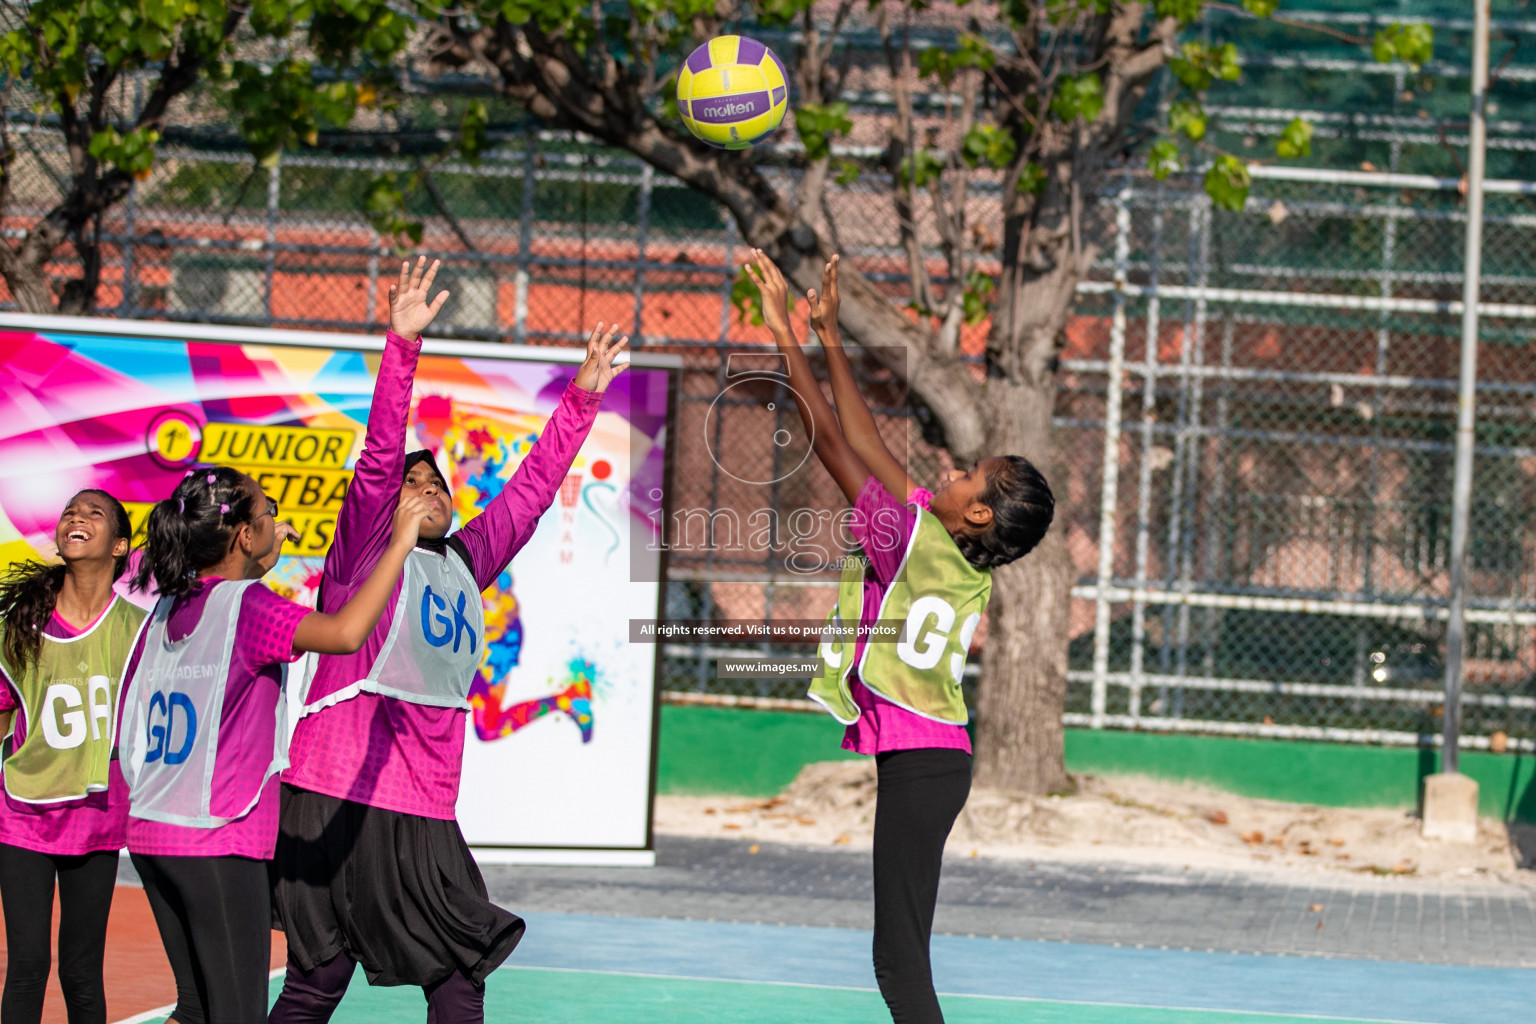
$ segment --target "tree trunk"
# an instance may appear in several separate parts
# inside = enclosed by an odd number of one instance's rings
[[[30,314],[50,314],[55,312],[55,304],[45,270],[45,266],[26,261],[17,260],[6,266],[0,276],[4,277],[6,283],[21,311]]]
[[[1061,719],[1066,691],[1070,593],[1075,570],[1065,541],[1065,481],[1052,463],[1051,421],[1055,402],[1054,373],[1029,384],[990,379],[983,411],[988,448],[982,455],[1023,454],[1049,477],[1056,500],[1056,513],[1050,530],[1034,552],[994,571],[980,683],[976,745],[976,784],[1017,793],[1044,794],[1069,791],[1071,785],[1064,767],[1064,737]]]

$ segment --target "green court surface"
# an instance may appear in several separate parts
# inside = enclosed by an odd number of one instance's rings
[[[722,1024],[886,1024],[890,1019],[879,994],[871,990],[532,968],[507,968],[495,974],[488,985],[485,1008],[487,1021],[519,1020],[549,1024],[587,1024],[622,1021],[628,1024]],[[1361,1019],[1234,1012],[1192,1008],[1158,1007],[945,995],[941,1000],[949,1024],[1211,1024],[1343,1024]],[[370,988],[360,972],[332,1021],[337,1024],[404,1024],[422,1019],[426,1006],[419,990],[406,988]],[[272,982],[273,999],[281,988],[281,978]]]
[[[1525,1018],[1536,1001],[1536,971],[1425,963],[1124,948],[1111,946],[937,935],[933,939],[934,971],[949,1024],[1302,1024],[1476,1024]],[[852,929],[529,912],[530,940],[518,948],[515,961],[487,979],[486,1020],[571,1024],[884,1024],[891,1019],[874,984],[868,932]],[[425,1018],[426,1004],[418,988],[370,988],[360,971],[333,1019],[338,1024],[416,1024]],[[167,1008],[130,1019],[135,1024],[164,1021]],[[281,976],[271,981],[271,997],[278,997]]]

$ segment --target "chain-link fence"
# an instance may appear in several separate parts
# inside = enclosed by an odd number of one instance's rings
[[[1244,212],[1214,209],[1193,176],[1160,184],[1130,173],[1103,194],[1103,257],[1080,293],[1063,352],[1056,444],[1067,538],[1078,568],[1070,636],[1069,725],[1415,743],[1440,732],[1464,207],[1456,180],[1398,173],[1405,156],[1438,174],[1461,137],[1410,112],[1413,76],[1275,51],[1249,72],[1278,90],[1294,72],[1363,74],[1384,88],[1389,115],[1313,113],[1319,140],[1350,172],[1260,166]],[[796,510],[838,508],[842,496],[793,438],[799,422],[781,379],[760,372],[767,332],[744,322],[731,301],[741,251],[732,222],[706,200],[630,158],[566,136],[532,131],[505,136],[478,164],[304,154],[260,170],[237,147],[166,145],[153,172],[103,224],[102,313],[256,326],[382,331],[395,255],[361,212],[361,198],[379,174],[421,175],[408,212],[426,226],[422,250],[443,260],[454,299],[433,329],[448,337],[575,345],[598,319],[628,326],[638,346],[682,354],[666,611],[673,619],[821,619],[833,600],[833,576],[797,571],[791,559],[826,542],[826,523],[793,524]],[[1536,316],[1536,184],[1497,180],[1488,195],[1465,716],[1466,744],[1536,750],[1536,539],[1528,525],[1536,484],[1531,329]],[[847,259],[901,302],[908,282],[885,187],[867,178],[829,193],[825,214]],[[926,441],[898,380],[869,360],[856,367],[883,429],[919,481],[932,481],[949,461]],[[797,682],[716,679],[715,658],[742,648],[668,646],[662,684],[669,690],[776,701],[800,697]],[[68,164],[56,137],[30,130],[11,168],[11,232],[51,207]],[[1293,111],[1213,102],[1213,135],[1236,152],[1277,132]],[[1496,130],[1492,166],[1508,175],[1529,148],[1528,132]],[[974,183],[972,228],[997,238],[995,182]],[[1530,69],[1504,69],[1509,116],[1529,99]],[[966,330],[963,348],[979,353],[985,323]],[[58,279],[73,273],[66,251],[52,269]],[[791,169],[769,171],[786,188]]]
[[[1396,175],[1267,169],[1241,215],[1217,210],[1196,191],[1128,189],[1113,198],[1122,229],[1079,310],[1105,320],[1092,352],[1067,362],[1077,388],[1103,396],[1119,416],[1077,417],[1064,427],[1115,454],[1083,486],[1110,511],[1093,580],[1075,590],[1083,630],[1073,638],[1069,722],[1377,742],[1412,742],[1440,730],[1465,209],[1455,181]],[[1470,584],[1465,743],[1530,746],[1536,692],[1530,514],[1536,449],[1531,443],[1532,319],[1536,317],[1536,186],[1499,181],[1490,187],[1486,224],[1475,491],[1468,570]]]

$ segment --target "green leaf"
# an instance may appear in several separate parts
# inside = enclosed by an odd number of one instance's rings
[[[1167,139],[1159,139],[1153,143],[1149,150],[1148,167],[1154,178],[1159,181],[1166,180],[1170,174],[1182,171],[1184,166],[1181,154],[1176,143]]]
[[[961,152],[962,159],[972,168],[984,163],[995,169],[1002,169],[1011,164],[1016,151],[1016,143],[1011,134],[1005,130],[991,125],[976,125],[971,128],[962,141]]]
[[[762,326],[764,322],[762,314],[762,299],[760,289],[744,266],[733,281],[731,291],[731,302],[737,311],[740,323]],[[793,312],[795,303],[793,291],[788,297],[788,309]]]
[[[832,141],[836,137],[846,136],[853,129],[853,123],[848,117],[849,106],[845,103],[835,103],[826,105],[802,104],[795,112],[796,130],[805,148],[807,159],[812,162],[830,157]]]
[[[486,142],[486,130],[489,123],[488,111],[483,101],[476,99],[468,104],[460,121],[457,149],[470,163],[478,163]]]
[[[1271,18],[1279,6],[1278,0],[1242,0],[1242,6],[1249,13],[1259,18]]]
[[[861,174],[861,167],[851,161],[844,160],[840,163],[838,171],[834,179],[838,185],[846,187],[854,183]]]
[[[1277,155],[1285,160],[1311,155],[1311,141],[1314,131],[1314,126],[1299,117],[1293,119],[1286,127],[1277,141],[1276,148]]]
[[[957,71],[963,68],[989,69],[996,64],[997,56],[990,44],[980,37],[964,34],[952,49],[935,46],[926,48],[918,54],[918,72],[921,77],[935,77],[945,89],[950,85]]]
[[[898,185],[904,187],[926,188],[930,182],[937,180],[942,174],[944,167],[943,162],[934,154],[925,150],[909,155],[898,165],[897,176]]]
[[[382,236],[390,240],[397,254],[407,250],[406,240],[418,245],[423,237],[424,227],[421,221],[406,219],[406,193],[397,175],[391,172],[379,175],[370,182],[363,198],[363,211],[373,228]]]
[[[1050,106],[1051,111],[1061,122],[1072,123],[1080,117],[1090,123],[1096,120],[1102,110],[1104,101],[1102,85],[1099,75],[1093,71],[1074,76],[1065,76],[1058,80],[1057,89]]]
[[[1395,23],[1377,31],[1372,48],[1373,57],[1379,62],[1386,63],[1399,60],[1416,70],[1432,58],[1433,42],[1433,28],[1425,23]]]
[[[935,46],[923,49],[918,56],[918,72],[921,78],[936,77],[943,87],[948,87],[952,80],[955,67],[948,50]]]
[[[973,270],[967,275],[965,287],[962,294],[962,305],[965,323],[970,326],[974,326],[984,321],[990,312],[990,300],[995,290],[993,279],[977,270]]]
[[[1200,16],[1203,5],[1203,0],[1154,0],[1153,7],[1154,13],[1158,18],[1173,17],[1185,24],[1197,20]]]
[[[1048,181],[1047,172],[1043,167],[1033,162],[1026,161],[1020,169],[1015,185],[1016,191],[1023,194],[1039,195],[1044,192]]]
[[[1199,141],[1205,136],[1207,129],[1207,116],[1199,102],[1192,100],[1179,100],[1171,105],[1169,113],[1169,129],[1174,132],[1183,134],[1192,141]]]
[[[995,66],[998,56],[990,43],[981,37],[969,34],[965,34],[960,37],[956,47],[954,59],[957,67],[972,67],[982,70],[988,70]]]
[[[1205,176],[1204,185],[1207,193],[1218,206],[1236,212],[1243,211],[1251,186],[1251,175],[1246,165],[1235,157],[1224,154],[1218,157]]]
[[[114,127],[110,127],[93,135],[88,144],[88,153],[100,163],[115,167],[142,181],[148,177],[154,165],[155,148],[161,137],[157,130],[150,128],[136,128],[124,136]]]
[[[1200,93],[1208,89],[1215,80],[1234,81],[1239,79],[1241,70],[1235,45],[1230,43],[1212,47],[1197,41],[1190,41],[1182,45],[1179,56],[1172,59],[1169,63],[1170,70],[1181,84],[1193,92]]]

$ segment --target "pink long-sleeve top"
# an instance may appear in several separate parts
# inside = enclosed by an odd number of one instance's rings
[[[108,787],[105,792],[92,793],[78,801],[59,804],[32,804],[14,800],[0,788],[0,842],[39,853],[68,856],[122,848],[126,839],[128,800],[128,788],[117,761],[109,764]],[[26,738],[28,727],[11,681],[4,670],[0,670],[0,713],[16,711],[13,738],[14,747],[19,748]],[[95,625],[95,621],[78,630],[55,611],[43,630],[45,635],[65,639],[76,636]]]
[[[871,566],[865,578],[861,624],[865,627],[855,645],[855,666],[862,657],[865,644],[864,633],[876,623],[882,598],[900,569],[917,517],[910,504],[927,509],[933,494],[921,487],[913,490],[904,506],[872,476],[868,477],[854,505],[857,514],[850,526],[850,531],[863,548]],[[940,722],[912,713],[873,692],[860,681],[857,667],[848,674],[849,691],[861,711],[859,720],[846,728],[842,747],[853,752],[870,755],[902,750],[930,748],[958,749],[971,753],[970,737],[964,726]]]
[[[272,758],[277,709],[282,698],[283,666],[298,658],[292,644],[299,624],[312,610],[280,596],[263,585],[249,586],[242,596],[221,711],[214,771],[211,782],[211,814],[221,817],[236,815],[256,797],[256,804],[244,815],[216,828],[199,828],[129,817],[125,844],[132,853],[166,856],[238,856],[264,860],[271,859],[275,851],[280,809],[277,777],[266,778]],[[210,594],[226,582],[217,577],[203,577],[188,595],[174,599],[167,622],[167,634],[173,642],[186,638],[199,625]],[[139,634],[122,682],[124,695],[143,655],[146,634]],[[119,737],[126,701],[119,701]]]
[[[283,780],[295,787],[406,814],[448,820],[455,818],[466,728],[463,709],[426,706],[365,692],[299,719]],[[412,386],[421,344],[390,332],[381,362],[363,449],[339,514],[335,537],[325,561],[320,610],[333,613],[357,590],[387,548],[403,477]],[[474,519],[453,535],[480,589],[489,588],[530,538],[594,423],[603,396],[569,384],[546,427],[499,495]],[[319,657],[315,684],[318,692],[338,689],[365,677],[386,641],[401,585],[397,584],[379,624],[357,655]],[[446,557],[460,557],[451,546]]]

